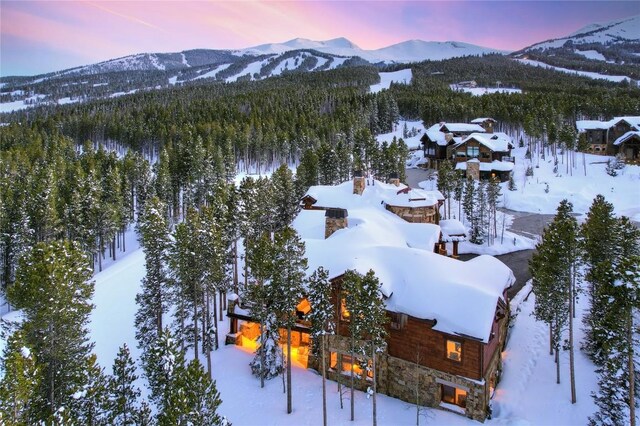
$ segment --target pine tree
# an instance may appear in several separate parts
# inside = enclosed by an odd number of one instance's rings
[[[73,420],[71,423],[93,426],[105,426],[109,424],[108,419],[108,408],[106,402],[108,397],[107,386],[107,379],[102,368],[97,364],[97,360],[94,353],[86,360],[86,367],[82,374],[85,376],[83,385],[74,393],[72,403],[68,406],[69,410],[68,415]]]
[[[225,425],[229,423],[222,417],[217,413],[218,406],[222,403],[219,392],[217,391],[215,382],[210,379],[202,366],[197,360],[192,360],[181,372],[177,378],[177,382],[172,391],[175,400],[178,400],[178,406],[183,405],[182,412],[179,416],[179,424],[199,426],[208,426]]]
[[[441,164],[438,170],[437,177],[437,188],[447,200],[448,204],[448,213],[445,214],[446,219],[451,217],[451,203],[452,193],[454,190],[454,186],[455,172],[452,167],[450,162],[444,160]]]
[[[113,375],[109,378],[107,387],[108,391],[108,398],[109,424],[121,426],[130,425],[135,425],[139,415],[138,410],[138,399],[140,396],[140,390],[134,386],[134,382],[139,378],[136,374],[136,368],[126,343],[119,350],[113,365]]]
[[[311,331],[310,336],[313,343],[313,352],[316,357],[321,356],[321,372],[323,380],[323,426],[327,424],[326,395],[326,362],[325,358],[326,350],[325,335],[335,333],[335,307],[331,300],[331,291],[332,287],[327,270],[320,266],[310,277],[307,284],[308,290],[307,298],[312,310],[306,316],[311,323]]]
[[[135,297],[138,308],[135,318],[136,336],[139,347],[143,350],[141,358],[142,364],[145,369],[149,368],[148,361],[148,349],[157,339],[163,328],[163,316],[168,310],[170,280],[168,267],[170,242],[168,225],[166,217],[166,206],[155,196],[146,203],[144,213],[138,223],[140,241],[145,253],[145,264],[146,274],[143,278],[141,292]]]
[[[605,200],[602,195],[597,195],[591,206],[586,219],[581,228],[582,243],[587,267],[586,279],[588,283],[588,293],[590,304],[589,310],[583,319],[586,334],[583,346],[593,361],[600,365],[604,361],[602,352],[604,341],[608,332],[602,325],[603,314],[610,306],[607,284],[599,282],[597,278],[607,277],[607,275],[593,273],[601,263],[607,262],[609,265],[613,265],[616,252],[617,243],[615,230],[616,220],[613,214],[613,205]]]
[[[532,274],[536,301],[534,312],[536,319],[547,322],[550,326],[550,341],[555,353],[557,382],[560,383],[559,354],[563,329],[568,323],[568,342],[566,346],[569,351],[570,367],[571,401],[576,403],[575,388],[573,335],[573,313],[575,309],[575,295],[579,277],[578,267],[580,262],[578,240],[578,227],[576,219],[572,215],[572,204],[563,199],[558,207],[556,216],[544,231],[541,242],[536,246],[537,252],[530,261],[530,269]]]
[[[369,393],[373,398],[372,410],[373,408],[373,423],[375,426],[377,422],[376,403],[376,387],[377,383],[376,366],[377,355],[386,349],[386,333],[385,325],[388,321],[385,306],[381,296],[380,289],[381,285],[373,270],[370,270],[362,279],[362,292],[360,296],[361,302],[363,309],[361,317],[363,322],[362,326],[365,338],[370,341],[369,346],[369,355],[372,361],[371,370],[372,370],[373,386]],[[367,356],[367,352],[366,348],[362,348],[363,355]],[[367,371],[370,369],[367,364]]]
[[[286,366],[287,378],[287,413],[292,413],[291,364],[291,330],[297,321],[296,308],[302,297],[303,288],[307,266],[307,260],[304,256],[305,252],[305,247],[294,228],[287,227],[275,234],[273,264],[272,279],[267,287],[268,297],[270,304],[270,308],[277,318],[278,325],[287,329],[287,362]]]
[[[184,366],[184,355],[177,342],[174,338],[169,328],[165,327],[150,350],[150,364],[154,368],[146,370],[146,375],[151,393],[150,398],[155,404],[157,409],[159,424],[163,424],[161,419],[166,418],[165,412],[170,410],[171,393],[178,379],[177,378],[181,370]]]
[[[89,355],[93,345],[89,343],[87,326],[92,306],[90,302],[93,292],[93,284],[90,280],[91,272],[87,257],[76,243],[64,241],[63,242],[39,243],[27,254],[21,260],[14,285],[7,292],[8,301],[18,309],[23,309],[25,319],[22,326],[27,344],[32,350],[40,368],[42,379],[39,383],[36,401],[38,414],[37,419],[46,420],[62,407],[70,407],[73,403],[73,396],[86,382],[85,371]],[[55,335],[55,339],[46,338]]]
[[[32,351],[27,346],[22,330],[17,330],[10,336],[4,349],[1,364],[2,378],[0,382],[0,423],[16,425],[27,425],[34,422],[29,421],[32,406],[36,405],[39,397],[38,392],[41,378],[40,369]]]
[[[284,163],[274,172],[271,178],[272,193],[273,197],[275,225],[274,231],[281,230],[290,225],[299,209],[299,199],[296,193],[292,171]]]

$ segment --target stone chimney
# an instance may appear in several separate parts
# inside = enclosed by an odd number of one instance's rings
[[[348,213],[346,209],[336,208],[328,208],[325,213],[325,239],[332,235],[336,230],[347,228],[348,224]]]
[[[453,139],[453,133],[445,133],[445,140],[447,144]]]
[[[353,194],[363,195],[362,194],[365,189],[365,179],[363,175],[362,171],[355,171],[354,173],[353,184]]]
[[[483,124],[483,126],[485,130],[486,133],[492,134],[494,131],[493,124],[494,126],[493,120],[489,119],[487,119]]]
[[[467,167],[466,172],[466,176],[471,178],[476,181],[480,181],[480,164],[479,160],[474,158],[466,162]]]
[[[388,183],[395,185],[397,188],[400,184],[400,180],[397,173],[394,172],[389,174]]]

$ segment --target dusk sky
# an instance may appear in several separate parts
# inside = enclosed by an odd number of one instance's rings
[[[136,1],[0,1],[0,76],[15,75],[31,75],[63,69],[142,52],[172,52],[195,48],[238,49],[265,43],[282,42],[298,37],[320,40],[345,37],[364,49],[375,49],[411,39],[430,41],[458,41],[505,50],[517,50],[539,41],[564,36],[588,24],[608,21],[640,14],[640,1],[348,1]]]

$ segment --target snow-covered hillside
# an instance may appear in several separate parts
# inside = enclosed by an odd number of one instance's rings
[[[440,60],[466,56],[475,56],[492,53],[504,54],[509,52],[455,41],[440,42],[416,40],[411,40],[373,50],[366,50],[362,49],[352,42],[344,38],[340,38],[324,41],[316,41],[298,38],[282,43],[265,44],[237,51],[238,54],[278,54],[288,51],[300,49],[311,49],[330,54],[353,57],[358,56],[372,63],[402,63],[417,62],[427,60]]]
[[[631,78],[627,76],[622,76],[601,74],[599,73],[575,70],[549,65],[542,62],[528,59],[515,59],[522,64],[550,69],[556,71],[594,79],[603,79],[608,81],[617,82],[621,82],[625,80],[631,81]]]
[[[572,41],[574,44],[598,43],[602,44],[629,41],[636,41],[640,40],[640,14],[632,17],[617,20],[601,24],[591,24],[580,29],[572,33],[565,37],[546,41],[529,46],[526,50],[555,48],[563,46],[568,41]]]

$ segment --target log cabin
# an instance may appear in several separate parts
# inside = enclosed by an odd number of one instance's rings
[[[458,143],[465,137],[473,133],[480,133],[485,132],[485,128],[481,124],[453,123],[440,122],[428,128],[420,139],[423,146],[424,155],[429,161],[429,167],[434,168],[438,168],[441,162],[451,158],[451,152],[450,147]]]
[[[302,209],[292,224],[305,243],[310,275],[319,265],[328,270],[332,284],[332,300],[335,310],[336,334],[329,337],[324,348],[328,378],[344,383],[352,371],[357,374],[356,387],[365,391],[375,378],[378,392],[409,402],[450,411],[483,422],[488,414],[490,399],[500,376],[502,349],[505,343],[509,309],[506,291],[515,281],[512,271],[496,258],[484,255],[465,262],[438,253],[443,231],[438,224],[410,222],[385,207],[385,202],[399,195],[395,185],[371,180],[360,193],[358,176],[353,181],[334,186],[314,186],[306,193],[322,205],[333,207],[324,209]],[[350,359],[349,313],[345,311],[341,286],[343,274],[349,270],[365,273],[373,269],[381,284],[380,292],[388,317],[386,350],[376,357],[376,374],[367,371],[366,366],[372,364],[369,358]],[[310,347],[318,343],[309,339],[309,324],[304,315],[314,308],[303,298],[297,307],[299,321],[292,334],[295,357],[294,361],[305,367],[318,369],[322,358],[311,355]],[[229,306],[231,329],[226,342],[255,347],[259,328],[235,298]],[[448,224],[452,234],[456,233],[454,224]]]
[[[586,151],[593,154],[614,156],[619,154],[624,157],[624,161],[637,163],[640,159],[638,139],[640,135],[640,116],[628,116],[624,117],[616,117],[608,121],[588,120],[580,120],[575,122],[579,137],[586,145]]]
[[[488,179],[492,177],[497,177],[503,182],[507,181],[514,167],[514,160],[511,156],[511,150],[513,146],[511,137],[502,132],[496,132],[491,134],[477,133],[473,133],[452,147],[453,154],[457,170],[463,170],[470,174],[469,164],[470,160],[477,160],[479,163],[479,179]]]

